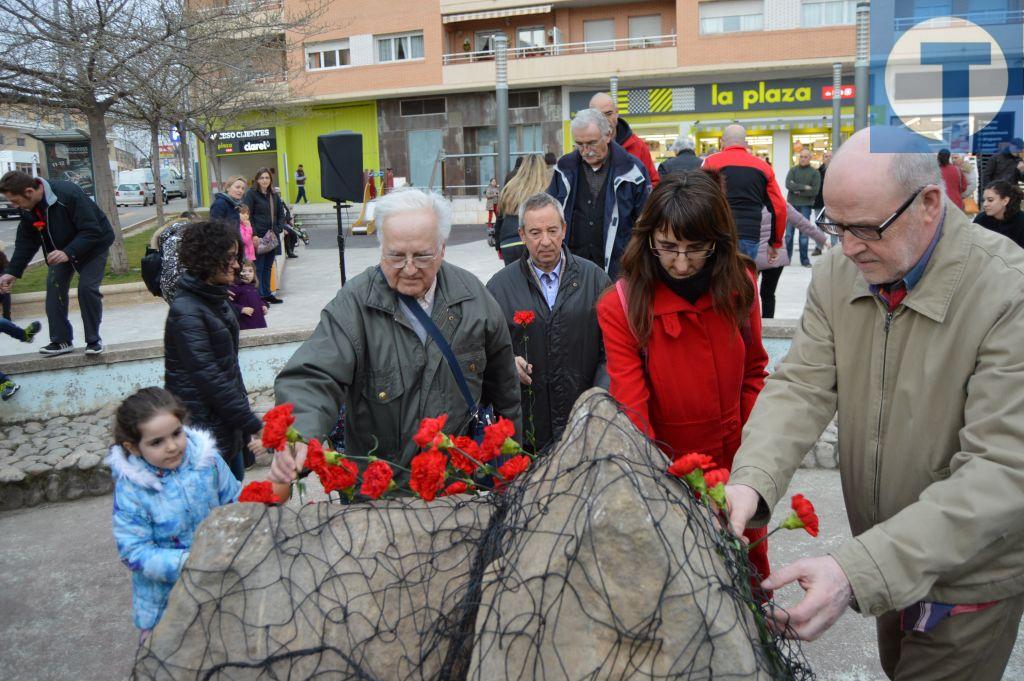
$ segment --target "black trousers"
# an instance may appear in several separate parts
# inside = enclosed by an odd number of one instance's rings
[[[68,318],[69,310],[69,289],[72,278],[76,271],[70,262],[49,267],[46,285],[46,297],[45,306],[48,322],[50,341],[54,343],[73,343],[73,330]],[[77,290],[78,300],[84,327],[86,344],[100,341],[99,328],[102,317],[102,295],[100,291],[100,285],[104,276],[108,253],[103,253],[76,267],[79,278]]]
[[[775,304],[776,300],[775,295],[776,289],[784,267],[777,267],[760,271],[761,279],[760,291],[762,318],[774,318]]]

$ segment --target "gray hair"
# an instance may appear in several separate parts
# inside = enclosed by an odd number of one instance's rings
[[[691,137],[680,135],[671,147],[671,152],[678,154],[684,150],[695,150],[695,145]]]
[[[436,218],[438,233],[438,246],[442,245],[448,240],[451,230],[452,212],[450,203],[438,193],[425,191],[417,188],[409,187],[401,187],[389,192],[375,202],[374,221],[377,226],[377,235],[382,251],[384,238],[385,224],[388,219],[397,214],[408,212],[433,211]]]
[[[891,173],[893,182],[905,193],[909,194],[926,185],[937,185],[941,188],[945,186],[941,178],[941,172],[932,153],[897,153],[892,156]]]
[[[532,195],[520,204],[518,211],[518,216],[520,228],[525,228],[525,223],[524,219],[527,212],[535,211],[550,206],[555,208],[563,225],[565,224],[564,214],[561,203],[551,195],[543,192]]]
[[[589,108],[578,111],[573,119],[570,126],[571,133],[582,131],[591,125],[596,125],[602,138],[610,135],[612,131],[610,122],[604,114],[597,109]]]

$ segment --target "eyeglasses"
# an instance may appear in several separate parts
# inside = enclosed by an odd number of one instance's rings
[[[574,141],[574,147],[579,150],[590,149],[597,149],[604,140],[599,140],[592,142],[578,142]]]
[[[681,251],[671,249],[654,247],[653,238],[649,237],[649,247],[655,256],[674,259],[681,254],[691,260],[701,260],[709,258],[715,252],[715,243],[711,244],[710,248]]]
[[[439,253],[425,255],[386,255],[382,256],[382,261],[394,269],[403,269],[407,264],[411,260],[415,268],[420,269],[428,268],[438,258]]]
[[[882,233],[891,226],[900,217],[927,186],[927,185],[917,189],[891,216],[878,226],[852,225],[847,225],[833,221],[824,215],[825,209],[823,208],[815,221],[816,225],[824,232],[842,238],[847,231],[862,240],[870,241],[882,239]]]

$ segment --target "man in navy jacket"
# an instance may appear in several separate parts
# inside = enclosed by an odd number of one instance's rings
[[[19,171],[10,171],[0,178],[0,193],[22,210],[22,218],[18,227],[14,252],[5,274],[0,277],[0,293],[10,291],[16,279],[21,277],[34,255],[42,248],[49,270],[46,293],[46,309],[51,343],[40,350],[41,354],[54,356],[72,352],[73,331],[68,318],[68,294],[71,279],[76,272],[79,276],[78,296],[86,337],[86,354],[100,354],[104,349],[98,332],[102,315],[102,296],[99,290],[104,274],[109,248],[114,240],[114,233],[108,218],[77,184],[63,181],[48,182]]]

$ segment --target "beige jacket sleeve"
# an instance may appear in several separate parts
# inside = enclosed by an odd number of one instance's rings
[[[950,458],[950,477],[930,484],[913,504],[843,545],[833,554],[849,578],[861,610],[876,616],[893,609],[901,609],[924,598],[939,579],[973,561],[979,554],[1021,530],[1021,518],[1024,514],[1024,353],[1024,294],[1019,285],[978,349],[975,371],[965,386],[967,396],[963,427],[960,431],[960,450]]]
[[[771,510],[785,492],[796,469],[835,413],[837,400],[835,359],[832,328],[824,311],[821,282],[830,277],[831,259],[826,259],[812,278],[806,305],[788,353],[767,380],[743,429],[742,442],[734,460],[730,483],[750,486],[758,492],[764,502],[751,524],[757,526],[767,524]]]

